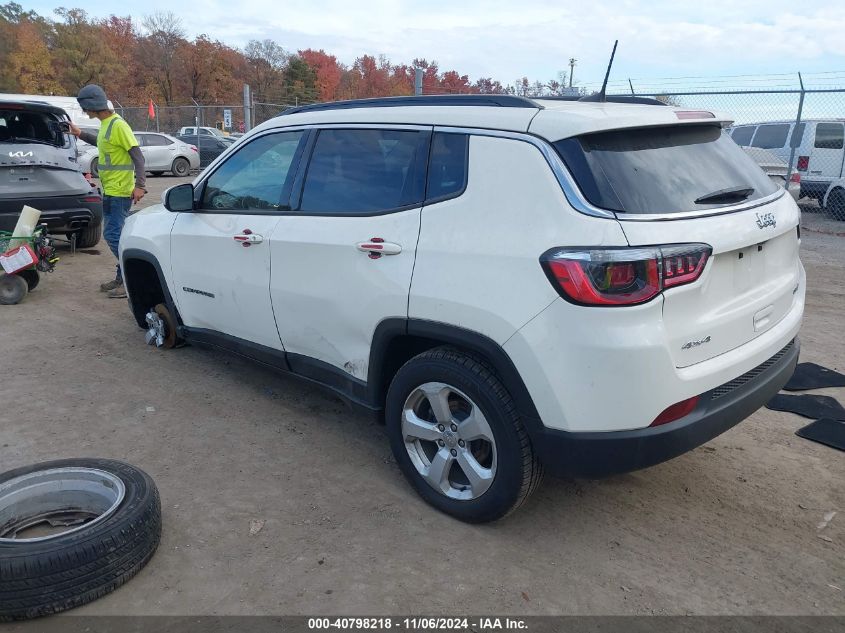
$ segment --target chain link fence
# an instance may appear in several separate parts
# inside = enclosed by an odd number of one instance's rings
[[[116,110],[130,125],[135,131],[153,131],[176,135],[181,127],[191,127],[196,125],[199,120],[199,127],[213,127],[225,132],[245,132],[244,105],[212,105],[154,106],[155,117],[150,117],[149,106],[137,106],[125,107],[116,103]]]

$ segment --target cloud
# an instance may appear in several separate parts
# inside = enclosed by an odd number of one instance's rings
[[[587,81],[601,80],[614,38],[621,41],[613,77],[657,77],[675,74],[711,76],[741,72],[774,73],[801,69],[828,70],[845,67],[845,39],[841,34],[845,8],[830,0],[797,6],[793,0],[710,0],[694,5],[688,2],[617,0],[606,2],[515,0],[374,0],[356,5],[342,0],[290,0],[283,4],[267,0],[255,0],[237,5],[219,0],[186,0],[176,5],[159,0],[147,0],[146,11],[172,10],[181,16],[190,34],[204,33],[238,47],[253,39],[273,38],[288,50],[323,48],[348,64],[361,54],[384,54],[397,64],[418,57],[438,60],[442,69],[456,69],[473,77],[490,76],[508,83],[519,77],[549,79],[566,66],[569,56],[579,58],[575,76]],[[114,11],[114,6],[94,2],[87,9],[101,15]]]

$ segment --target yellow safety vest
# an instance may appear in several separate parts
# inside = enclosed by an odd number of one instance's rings
[[[120,116],[114,114],[102,122],[97,136],[98,158],[98,171],[105,195],[117,197],[130,197],[134,188],[134,166],[128,151],[139,144],[130,127]]]

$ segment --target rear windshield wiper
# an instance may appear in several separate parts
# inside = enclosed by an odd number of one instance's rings
[[[753,187],[745,187],[741,186],[739,187],[729,188],[718,190],[695,199],[695,204],[714,204],[735,202],[739,202],[746,199],[756,191]]]

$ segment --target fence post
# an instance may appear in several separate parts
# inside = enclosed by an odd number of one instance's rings
[[[801,91],[800,93],[798,109],[794,128],[793,128],[790,140],[790,154],[786,178],[785,187],[788,191],[790,181],[792,174],[795,155],[796,150],[802,139],[797,137],[797,133],[801,122],[805,93],[805,88],[803,83],[803,79],[800,72],[798,74]]]
[[[250,131],[252,127],[252,123],[251,119],[252,115],[251,109],[250,86],[244,83],[243,90],[244,118],[244,131],[245,133]]]
[[[200,106],[195,99],[191,98],[196,107],[195,124],[195,129],[197,140],[197,148],[201,156],[200,133]]]

